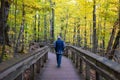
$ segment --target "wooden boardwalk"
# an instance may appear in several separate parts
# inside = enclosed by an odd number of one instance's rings
[[[45,66],[41,74],[39,74],[36,80],[81,80],[78,73],[77,72],[71,61],[65,57],[62,57],[62,63],[60,68],[57,68],[56,59],[56,55],[51,53],[49,53],[48,56],[48,61]]]

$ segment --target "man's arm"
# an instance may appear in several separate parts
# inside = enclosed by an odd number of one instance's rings
[[[65,48],[65,42],[63,40],[63,52]]]
[[[56,46],[56,40],[54,43],[54,49]]]
[[[65,49],[65,46],[66,48],[65,42],[63,44]]]

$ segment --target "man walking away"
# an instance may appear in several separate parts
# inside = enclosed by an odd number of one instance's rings
[[[62,41],[60,36],[57,37],[59,38],[55,41],[54,45],[56,53],[57,61],[57,67],[59,68],[61,65],[61,60],[62,56],[65,46],[65,44],[63,40]]]

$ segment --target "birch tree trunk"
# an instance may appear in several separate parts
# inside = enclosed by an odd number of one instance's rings
[[[20,44],[20,40],[22,36],[22,47],[20,52],[23,52],[24,50],[24,29],[25,17],[24,5],[24,1],[23,3],[23,7],[22,5],[23,9],[22,16],[22,21],[19,33],[17,40],[16,45],[14,52],[14,56],[15,58],[18,54],[18,47]]]

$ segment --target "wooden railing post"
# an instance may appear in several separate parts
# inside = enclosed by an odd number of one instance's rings
[[[68,50],[68,48],[66,48],[64,52],[66,53],[64,53],[66,57],[69,57]]]
[[[48,59],[48,51],[45,55],[45,61],[46,59],[45,63]]]
[[[86,62],[86,80],[90,80],[90,67]]]
[[[31,68],[31,80],[34,80],[34,65],[35,64],[31,65],[30,70]]]
[[[46,61],[46,56],[44,54],[43,59],[43,65]]]
[[[78,55],[76,53],[76,68],[78,68],[79,58],[78,60]]]
[[[72,50],[71,52],[71,59],[73,63],[74,61],[73,62],[74,59],[74,54]]]
[[[40,73],[41,71],[42,65],[41,67],[42,64],[41,57],[39,62],[40,64]]]
[[[41,61],[41,67],[44,67],[44,58],[42,56]]]
[[[79,64],[80,64],[79,71],[81,75],[83,71],[82,70],[83,66],[82,68],[83,64],[82,66],[82,60],[83,59],[79,58],[79,62],[80,60]]]
[[[73,53],[73,63],[75,63],[75,53]]]
[[[72,51],[68,50],[68,58],[71,59],[71,52]]]
[[[98,72],[96,70],[95,76],[96,74],[96,80],[100,80],[100,76]]]
[[[48,51],[44,56],[44,60],[45,58],[44,62],[46,63],[48,59]]]
[[[36,72],[39,73],[40,73],[40,59],[39,59],[36,64],[37,67]]]
[[[76,55],[76,54],[73,55],[75,55],[74,57],[75,61],[74,59],[75,63],[74,61],[76,67]]]

